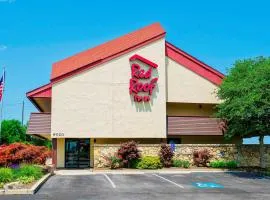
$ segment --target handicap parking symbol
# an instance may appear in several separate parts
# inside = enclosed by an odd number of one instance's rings
[[[206,189],[224,188],[224,186],[213,182],[195,182],[191,184],[197,188]]]

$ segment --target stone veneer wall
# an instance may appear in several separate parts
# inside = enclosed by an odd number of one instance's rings
[[[259,145],[246,145],[224,144],[180,144],[176,145],[174,158],[176,159],[187,160],[193,162],[193,150],[208,149],[213,156],[210,160],[235,160],[239,162],[239,166],[259,166]],[[108,145],[100,144],[94,144],[94,168],[101,168],[106,167],[106,156],[110,156],[114,155],[117,151],[120,145],[118,144],[106,144]],[[157,156],[160,149],[160,144],[140,144],[138,146],[141,151],[142,156]],[[270,168],[270,145],[265,145],[265,149],[266,159],[267,164]]]

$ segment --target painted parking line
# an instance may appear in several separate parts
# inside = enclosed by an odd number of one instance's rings
[[[103,174],[105,177],[110,183],[113,188],[116,188],[116,186],[112,180],[111,180],[107,174]]]
[[[181,188],[185,188],[183,186],[170,180],[156,174],[153,174],[154,176],[159,177],[159,178],[171,183]]]

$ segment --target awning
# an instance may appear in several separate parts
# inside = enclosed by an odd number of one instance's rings
[[[222,131],[219,127],[220,119],[207,117],[181,117],[169,116],[167,117],[168,123],[167,132],[168,136],[192,135],[223,135]]]
[[[27,130],[27,134],[31,134],[36,135],[43,136],[47,138],[47,136],[51,134],[51,113],[31,113],[29,122]]]

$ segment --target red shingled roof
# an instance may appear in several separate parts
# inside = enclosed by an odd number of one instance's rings
[[[61,79],[62,77],[79,70],[83,68],[88,68],[104,62],[123,54],[149,42],[159,38],[164,37],[165,31],[159,23],[155,23],[148,26],[118,38],[105,43],[72,56],[60,61],[53,64],[51,79],[53,81],[57,79]]]

